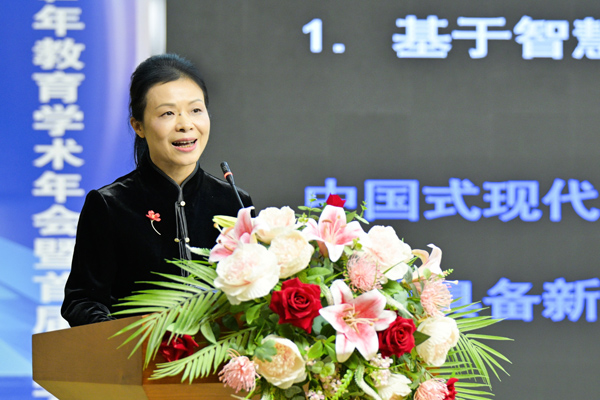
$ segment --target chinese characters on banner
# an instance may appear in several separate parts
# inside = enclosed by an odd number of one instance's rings
[[[452,47],[452,40],[469,40],[475,42],[475,47],[469,50],[469,55],[473,60],[487,57],[489,41],[510,40],[514,38],[517,43],[522,45],[522,58],[528,60],[535,58],[551,58],[555,60],[563,59],[563,45],[569,38],[569,21],[563,20],[536,20],[529,16],[523,16],[512,30],[502,29],[506,27],[506,19],[502,17],[487,18],[475,17],[459,17],[456,24],[463,29],[454,30],[449,33],[440,33],[440,29],[448,27],[448,20],[439,18],[435,15],[430,15],[425,19],[418,19],[414,14],[396,20],[396,27],[405,29],[405,33],[395,33],[392,37],[392,48],[396,53],[398,58],[446,58]],[[600,21],[588,16],[574,21],[573,37],[577,39],[577,45],[571,55],[572,58],[579,59],[586,58],[595,60],[600,58]]]
[[[534,284],[528,282],[512,282],[506,278],[501,278],[492,288],[487,291],[488,296],[482,299],[483,303],[491,308],[492,318],[531,322],[534,318],[533,307],[541,303],[543,307],[542,316],[555,322],[567,319],[572,322],[578,322],[585,312],[585,321],[592,322],[597,322],[597,304],[600,297],[600,290],[589,290],[593,289],[600,289],[600,279],[597,278],[568,282],[563,278],[558,278],[553,282],[547,282],[543,283],[544,292],[540,295],[527,294]],[[456,307],[470,304],[472,300],[472,283],[468,281],[457,281],[449,286],[454,299],[459,299],[451,306]],[[475,313],[478,308],[471,308]]]
[[[470,221],[476,221],[482,218],[498,217],[501,221],[506,222],[518,217],[523,221],[532,222],[540,220],[544,212],[539,209],[539,182],[533,181],[484,182],[482,198],[490,207],[482,208],[468,205],[464,197],[481,195],[482,190],[467,179],[450,178],[448,187],[423,186],[422,191],[426,203],[434,207],[423,212],[423,216],[428,220],[459,215]],[[556,322],[566,319],[577,322],[585,311],[585,319],[589,322],[597,322],[597,303],[600,297],[600,290],[600,278],[594,278],[572,282],[561,278],[543,284],[544,292],[541,296],[527,294],[534,284],[526,282],[518,283],[502,277],[495,286],[487,291],[488,297],[483,297],[483,303],[491,307],[492,317],[529,322],[533,320],[533,306],[541,303],[544,308],[542,316]],[[365,200],[367,204],[364,216],[370,222],[380,219],[419,221],[419,180],[365,180]],[[597,221],[600,216],[600,209],[586,207],[583,201],[598,198],[598,193],[589,182],[571,179],[566,182],[558,177],[540,201],[549,208],[549,220],[555,222],[561,221],[563,203],[569,203],[579,216],[588,221]],[[310,186],[305,188],[305,206],[324,203],[329,194],[338,194],[346,200],[345,209],[355,209],[358,203],[356,186],[337,186],[337,178],[326,178],[324,186]],[[454,303],[454,307],[470,304],[472,300],[472,287],[470,281],[459,281],[449,286],[454,298],[460,300]]]
[[[484,297],[482,301],[487,305],[491,306],[493,318],[500,318],[530,322],[533,318],[533,306],[542,303],[544,308],[541,315],[555,322],[562,321],[566,318],[573,322],[579,321],[585,309],[585,318],[587,322],[597,322],[597,304],[600,297],[600,290],[587,290],[600,288],[600,278],[594,278],[572,282],[568,282],[563,278],[558,278],[553,282],[547,282],[543,284],[544,291],[541,296],[527,294],[532,287],[532,283],[524,282],[512,282],[506,278],[502,278],[487,292],[489,297]]]
[[[423,217],[428,220],[454,216],[458,215],[468,221],[477,221],[483,218],[496,217],[505,223],[519,217],[522,221],[533,222],[540,220],[544,213],[540,208],[539,182],[530,180],[498,182],[483,182],[481,189],[468,179],[450,178],[448,186],[423,186],[421,193],[425,196],[424,201],[433,207],[423,212]],[[370,222],[378,219],[418,221],[420,217],[419,202],[419,181],[411,179],[385,180],[368,179],[364,184],[364,194],[367,207],[364,217]],[[549,219],[553,222],[561,222],[563,204],[569,204],[578,216],[587,221],[594,222],[600,218],[600,209],[593,207],[587,208],[584,201],[598,198],[598,192],[590,182],[573,179],[565,180],[556,178],[548,191],[541,199],[541,203],[549,208]],[[346,199],[346,209],[355,209],[357,205],[357,188],[352,186],[338,187],[336,178],[326,178],[324,186],[310,186],[305,188],[305,205],[310,206],[312,202],[322,203],[330,193],[338,194]],[[468,204],[468,200],[480,195],[488,207],[483,208]]]
[[[31,76],[38,89],[39,108],[32,110],[33,121],[32,126],[38,142],[32,150],[39,155],[33,161],[33,165],[40,170],[39,177],[33,182],[32,196],[40,198],[40,211],[32,216],[33,227],[37,229],[38,235],[34,238],[33,251],[38,261],[34,266],[36,273],[32,279],[40,288],[40,303],[37,308],[35,325],[32,333],[38,333],[67,328],[69,324],[60,316],[60,308],[63,300],[65,283],[69,273],[75,240],[76,229],[79,213],[68,208],[68,198],[84,196],[84,189],[80,187],[81,174],[63,172],[66,166],[77,168],[84,164],[84,160],[78,156],[84,150],[76,141],[77,136],[84,128],[84,113],[77,104],[80,85],[85,80],[84,65],[80,58],[86,44],[76,42],[69,34],[74,31],[84,31],[85,25],[81,18],[82,8],[73,6],[74,0],[69,1],[67,7],[47,0],[33,16],[32,29],[40,33],[40,39],[32,43],[32,62],[36,71]],[[34,386],[33,397],[53,397],[38,386]],[[47,198],[52,201],[51,207],[47,207]]]

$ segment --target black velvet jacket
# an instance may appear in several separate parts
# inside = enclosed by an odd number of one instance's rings
[[[66,284],[62,314],[72,327],[112,319],[110,313],[118,310],[113,306],[133,291],[149,287],[135,282],[144,281],[159,281],[161,277],[150,272],[177,274],[182,272],[179,268],[164,261],[179,258],[192,258],[185,245],[187,237],[191,247],[212,248],[219,233],[213,225],[212,218],[216,215],[236,216],[240,206],[232,189],[227,183],[203,171],[199,166],[180,186],[154,165],[147,157],[137,169],[101,189],[91,191],[87,196],[79,220],[71,273]],[[150,210],[160,214],[160,221],[151,222],[147,215]],[[240,191],[240,195],[246,207],[252,205],[251,200],[247,193]]]

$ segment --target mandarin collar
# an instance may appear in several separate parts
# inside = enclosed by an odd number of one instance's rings
[[[149,187],[153,188],[162,193],[171,193],[176,196],[185,190],[186,193],[190,191],[196,191],[202,182],[202,179],[204,175],[200,166],[200,161],[197,161],[194,171],[179,185],[163,171],[153,163],[148,154],[146,154],[141,161],[138,167],[145,185]]]

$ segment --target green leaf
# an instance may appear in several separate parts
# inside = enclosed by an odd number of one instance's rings
[[[331,337],[331,336],[336,334],[336,332],[334,328],[328,323],[326,322],[322,327],[320,334],[323,336],[327,337]]]
[[[284,390],[284,393],[285,397],[289,398],[293,398],[296,395],[303,392],[304,391],[300,388],[296,386],[292,386]]]
[[[383,286],[383,289],[390,294],[399,293],[405,293],[405,292],[400,283],[396,281],[392,280],[388,280]]]
[[[190,247],[190,251],[195,254],[200,256],[208,258],[210,255],[211,249],[205,248]]]
[[[429,268],[425,268],[423,271],[423,273],[425,280],[429,280],[431,276],[431,270],[430,272]]]
[[[115,316],[124,315],[134,314],[138,315],[143,314],[149,314],[159,312],[163,312],[165,309],[165,307],[138,307],[140,308],[132,309],[122,310],[112,313],[111,315]],[[132,303],[131,305],[137,305],[136,303]]]
[[[321,334],[322,327],[326,324],[328,324],[328,322],[320,315],[318,315],[313,321],[312,327],[313,333],[317,336]]]
[[[259,346],[255,349],[254,355],[260,360],[270,362],[272,361],[272,357],[276,355],[277,353],[274,340],[270,339],[265,341]]]
[[[285,324],[278,324],[276,328],[277,333],[281,336],[289,339],[292,340],[294,339],[294,330],[292,325],[288,323],[283,323]]]
[[[200,327],[198,324],[190,327],[189,329],[185,330],[178,330],[175,323],[168,325],[167,330],[169,331],[179,335],[188,335],[193,336],[198,333]]]
[[[253,324],[251,323],[258,317],[260,312],[263,305],[262,304],[258,304],[256,305],[251,307],[247,310],[245,314],[246,316],[246,320],[248,324]]]
[[[361,364],[360,358],[357,356],[356,352],[353,352],[349,359],[345,362],[343,363],[349,368],[353,370],[357,368],[359,364]]]
[[[234,217],[228,216],[223,215],[213,216],[213,222],[224,228],[230,227],[234,226],[238,218]]]
[[[324,353],[324,348],[323,343],[322,341],[318,341],[312,346],[311,346],[309,350],[307,355],[308,359],[317,359],[321,357]]]
[[[457,393],[456,400],[489,400],[489,397],[476,396],[463,393],[462,393],[457,390]],[[489,393],[484,393],[488,396],[493,396],[493,394]]]
[[[364,224],[369,225],[369,222],[361,216],[359,215],[355,215],[354,218],[355,219],[359,221]]]
[[[316,212],[320,212],[323,211],[319,208],[304,206],[298,206],[297,208],[300,210],[305,211]]]
[[[223,325],[230,330],[235,331],[239,331],[239,327],[238,322],[235,317],[235,316],[228,314],[222,318]]]
[[[221,334],[221,327],[217,322],[213,321],[211,323],[211,327],[212,331],[214,334],[215,338],[220,338]]]
[[[479,387],[477,388],[483,387],[487,387],[487,385],[481,383],[473,382],[468,382],[464,380],[460,380],[456,382],[455,381],[455,386],[458,387]]]
[[[331,343],[325,343],[325,349],[328,355],[333,361],[333,362],[337,362],[337,356],[335,348],[335,344]]]
[[[324,275],[329,275],[333,272],[330,269],[322,267],[313,267],[306,270],[308,276],[314,276],[319,275],[326,276]]]
[[[472,334],[466,334],[465,336],[471,339],[485,339],[489,340],[506,341],[512,341],[515,339],[505,337],[497,336],[486,335]]]
[[[494,319],[490,316],[478,316],[480,317],[465,318],[455,319],[460,332],[464,333],[470,331],[484,328],[495,324],[502,321],[498,319]]]
[[[406,308],[408,304],[408,293],[405,291],[401,291],[393,294],[392,298],[396,301],[403,305]]]
[[[209,322],[205,322],[207,323],[202,324],[200,328],[200,330],[203,336],[211,343],[216,344],[217,342],[216,340],[210,324]]]
[[[469,313],[471,313],[474,311],[480,312],[488,309],[488,307],[474,307],[478,306],[482,303],[478,302],[472,302],[474,303],[465,304],[461,306],[454,307],[450,308],[452,313],[457,313],[458,311],[468,309]],[[459,299],[453,299],[453,302],[457,301]],[[472,309],[476,308],[476,310]]]
[[[324,366],[325,365],[323,361],[316,361],[310,368],[311,372],[315,373],[316,374],[320,374]]]
[[[158,275],[164,278],[172,280],[174,282],[162,281],[155,282],[151,281],[141,281],[136,283],[142,283],[151,284],[157,286],[171,288],[185,292],[194,292],[198,293],[207,289],[200,288],[196,285],[201,283],[192,278],[188,277],[184,277],[176,275],[166,274],[153,272],[153,274]]]
[[[349,223],[355,218],[357,214],[356,211],[351,211],[353,212],[346,212],[346,222]]]
[[[412,268],[409,268],[403,278],[403,282],[408,282],[408,283],[412,282],[413,278],[413,272]]]
[[[332,362],[328,362],[327,364],[326,362],[320,374],[321,376],[326,377],[333,376],[335,372],[335,364]]]
[[[424,342],[428,339],[430,338],[430,336],[419,331],[415,331],[413,334],[415,341],[415,346],[417,346]]]

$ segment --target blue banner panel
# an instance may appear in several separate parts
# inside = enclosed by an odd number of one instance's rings
[[[133,134],[128,127],[128,79],[136,63],[136,44],[135,1],[45,0],[3,2],[0,30],[2,96],[7,117],[2,124],[2,134],[8,145],[0,147],[0,169],[4,183],[0,187],[0,351],[3,360],[0,364],[0,399],[53,398],[32,382],[31,334],[68,327],[60,315],[64,284],[68,275],[78,216],[87,190],[103,186],[133,167],[132,149]]]

